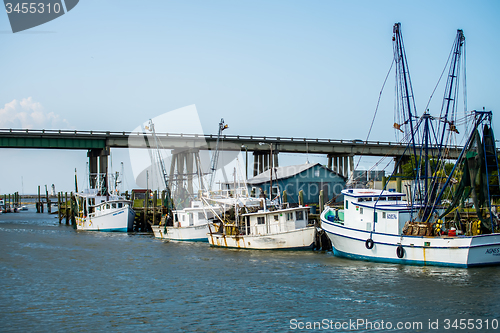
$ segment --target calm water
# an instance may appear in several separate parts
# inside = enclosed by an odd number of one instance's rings
[[[164,243],[148,235],[78,232],[70,226],[59,225],[53,215],[35,214],[32,207],[28,212],[0,215],[0,331],[67,331],[71,332],[92,331],[133,331],[268,332],[301,331],[297,328],[315,322],[330,323],[324,327],[336,331],[374,331],[363,326],[345,328],[348,321],[367,320],[380,329],[381,322],[395,324],[421,322],[423,330],[403,329],[399,331],[428,331],[429,320],[438,321],[439,331],[444,331],[445,319],[474,319],[478,329],[478,318],[485,328],[486,320],[500,319],[500,267],[464,269],[404,266],[353,261],[333,257],[330,253],[306,251],[251,251],[210,248],[206,243]],[[480,331],[469,329],[460,331]]]

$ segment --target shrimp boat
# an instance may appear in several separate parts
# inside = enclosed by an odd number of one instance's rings
[[[190,207],[187,207],[181,210],[172,210],[173,220],[170,215],[164,215],[159,225],[151,225],[155,237],[164,240],[187,241],[193,241],[208,242],[209,223],[210,225],[213,221],[214,213],[221,214],[222,210],[220,206],[212,206],[208,207],[200,200],[193,200]]]
[[[133,230],[133,224],[135,216],[135,212],[132,208],[132,203],[120,196],[114,195],[101,195],[99,189],[91,189],[76,194],[77,199],[78,215],[75,217],[77,230],[115,232],[129,232]]]
[[[247,195],[226,199],[225,203],[231,200],[232,208],[227,214],[221,215],[213,213],[217,219],[213,224],[208,235],[208,240],[211,246],[232,248],[265,250],[276,249],[309,249],[314,245],[315,227],[308,224],[309,207],[302,206],[290,208],[286,205],[280,205],[265,198],[252,198]]]
[[[165,189],[165,193],[164,204],[166,208],[166,213],[162,215],[161,219],[159,224],[150,224],[152,230],[156,238],[166,241],[183,241],[204,242],[208,241],[207,233],[214,217],[213,213],[221,214],[221,207],[217,205],[210,205],[203,201],[201,197],[202,190],[198,195],[199,197],[194,196],[191,191],[187,190],[183,185],[186,175],[181,175],[184,173],[178,170],[178,174],[173,174],[174,169],[171,169],[171,179],[169,179],[162,154],[161,144],[155,129],[155,125],[151,119],[145,128],[150,132],[154,143],[154,152],[152,161],[152,165],[158,165],[158,170]],[[202,178],[199,156],[194,161],[197,171],[196,177]],[[227,127],[221,119],[218,138],[220,137],[222,131]],[[172,182],[175,186],[175,190],[171,190]],[[194,174],[190,175],[192,181]]]
[[[259,210],[256,212],[241,214],[241,220],[227,223],[222,222],[218,225],[214,224],[214,228],[209,234],[209,242],[211,246],[232,248],[265,250],[274,249],[308,249],[314,246],[315,227],[308,224],[307,216],[308,216],[309,207],[296,207],[271,210]]]
[[[321,226],[332,241],[334,255],[353,259],[404,264],[468,267],[500,264],[500,226],[496,208],[500,198],[499,169],[494,137],[491,125],[492,111],[473,111],[460,121],[472,123],[470,134],[455,163],[450,163],[449,148],[450,136],[458,134],[455,115],[456,88],[461,50],[464,39],[462,31],[458,30],[453,49],[447,87],[440,117],[433,117],[427,112],[418,118],[410,97],[409,74],[400,33],[400,24],[394,26],[396,68],[401,69],[399,86],[404,91],[403,108],[406,115],[404,124],[395,124],[396,129],[405,131],[409,142],[407,146],[414,176],[411,187],[407,193],[368,189],[346,189],[342,191],[344,198],[344,209],[340,210],[328,207],[321,213]]]

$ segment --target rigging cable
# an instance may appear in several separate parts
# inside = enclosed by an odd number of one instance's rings
[[[380,90],[378,99],[376,107],[372,121],[366,138],[365,142],[367,142],[371,133],[376,117],[378,110],[382,94],[383,91],[388,78],[394,64],[394,59],[391,63],[391,65],[383,83],[381,90]],[[361,161],[362,157],[362,155],[361,155],[356,165],[355,169],[357,169]],[[367,145],[363,145],[362,153],[363,153],[366,146]],[[351,178],[354,178],[354,174],[352,171],[351,176]]]
[[[435,87],[430,96],[427,104],[425,108],[427,111],[431,101],[431,100],[433,97],[445,72],[448,67],[448,64],[453,53],[453,49],[451,49],[449,56],[441,74],[437,82]]]

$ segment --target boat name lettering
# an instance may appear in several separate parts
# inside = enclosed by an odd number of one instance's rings
[[[499,256],[500,254],[500,248],[491,248],[486,250],[485,254],[491,254],[497,256]]]
[[[393,213],[389,213],[385,216],[387,216],[387,219],[397,219],[397,214]]]

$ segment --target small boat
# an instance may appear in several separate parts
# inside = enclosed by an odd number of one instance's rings
[[[151,225],[155,237],[164,240],[187,241],[195,241],[208,242],[209,224],[213,222],[214,212],[221,215],[222,207],[212,205],[209,207],[200,200],[193,200],[190,207],[187,207],[181,210],[172,210],[173,219],[169,214],[163,216],[159,225]]]
[[[135,216],[135,212],[132,208],[132,203],[122,197],[115,195],[101,195],[97,189],[93,189],[82,192],[76,194],[77,199],[78,215],[75,217],[77,230],[115,232],[129,232],[133,230],[133,224]]]

